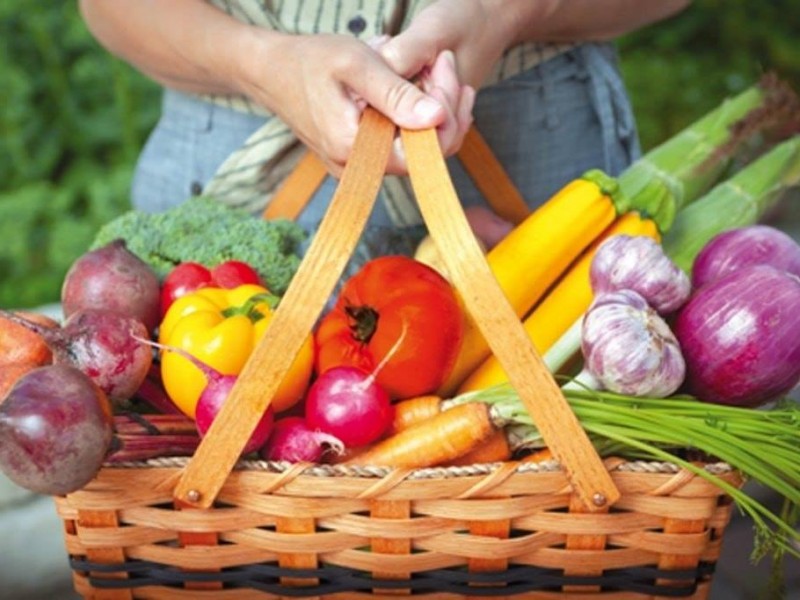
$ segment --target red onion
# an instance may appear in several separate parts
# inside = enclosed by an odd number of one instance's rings
[[[750,226],[728,230],[712,238],[699,252],[692,266],[692,284],[696,288],[743,267],[760,264],[766,264],[800,277],[800,244],[783,231],[770,226],[757,224]]]
[[[637,291],[659,314],[667,314],[676,310],[688,299],[691,289],[689,278],[665,253],[659,243],[649,237],[620,234],[609,237],[597,249],[590,268],[590,278],[592,289],[595,294],[626,289]]]
[[[767,265],[756,265],[739,269],[708,283],[697,290],[677,315],[674,330],[682,348],[687,365],[686,390],[702,400],[723,404],[755,407],[776,398],[792,389],[800,378],[800,278]]]

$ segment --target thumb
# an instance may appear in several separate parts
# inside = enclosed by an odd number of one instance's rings
[[[420,129],[439,126],[447,119],[447,109],[440,101],[424,92],[414,84],[392,73],[387,79],[381,82],[373,80],[368,92],[362,95],[366,102],[385,115],[398,126],[413,129]]]
[[[375,48],[391,69],[403,77],[410,79],[418,75],[425,69],[433,64],[439,53],[439,49],[435,40],[429,40],[422,32],[406,31],[385,40]]]

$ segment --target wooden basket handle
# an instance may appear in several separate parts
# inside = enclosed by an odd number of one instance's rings
[[[352,153],[330,205],[311,244],[264,335],[245,366],[227,400],[183,472],[175,490],[175,499],[186,504],[203,508],[210,507],[302,345],[338,281],[368,219],[383,177],[395,128],[389,120],[370,107],[364,112]],[[578,498],[591,510],[601,510],[616,501],[620,495],[594,447],[532,344],[490,270],[465,218],[451,181],[434,130],[401,131],[412,182],[422,215],[445,261],[446,266],[467,307],[504,368],[555,457],[559,459]]]
[[[501,217],[514,224],[520,224],[530,213],[530,209],[508,174],[476,127],[472,125],[465,136],[461,147],[457,155],[463,167],[494,212]],[[294,168],[274,193],[262,214],[265,219],[283,218],[296,219],[308,203],[327,175],[325,164],[310,150],[304,153]]]

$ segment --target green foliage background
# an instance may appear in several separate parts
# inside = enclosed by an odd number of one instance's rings
[[[72,1],[39,5],[34,19],[20,0],[7,0],[0,4],[0,269],[0,307],[21,307],[56,301],[67,267],[88,245],[97,227],[128,208],[128,188],[135,159],[158,114],[159,96],[156,86],[101,48],[87,32]],[[800,54],[796,35],[800,30],[800,3],[783,0],[757,3],[744,0],[697,0],[681,15],[632,34],[619,41],[623,68],[638,119],[644,148],[658,143],[719,103],[721,99],[746,87],[767,70],[774,70],[800,90]]]

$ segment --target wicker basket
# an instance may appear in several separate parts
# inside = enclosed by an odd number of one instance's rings
[[[732,505],[727,495],[703,478],[669,464],[630,462],[615,458],[602,462],[493,279],[461,213],[433,132],[402,132],[415,192],[430,232],[441,247],[459,249],[445,256],[450,276],[558,461],[537,464],[516,462],[415,470],[298,464],[292,465],[239,460],[242,448],[333,288],[369,215],[395,129],[385,118],[368,108],[351,157],[324,221],[263,339],[248,362],[231,395],[193,456],[106,466],[86,488],[56,500],[78,592],[88,598],[387,598],[402,595],[436,599],[478,598],[706,598]],[[733,486],[742,485],[741,477],[725,465],[704,465]],[[276,347],[287,349],[284,356],[269,351]]]

